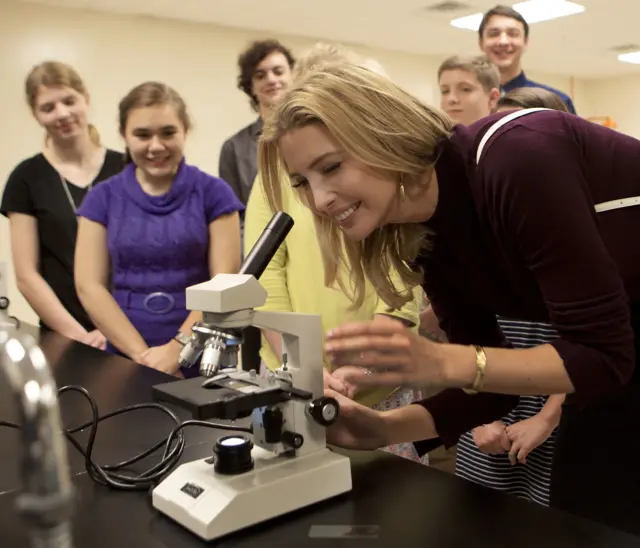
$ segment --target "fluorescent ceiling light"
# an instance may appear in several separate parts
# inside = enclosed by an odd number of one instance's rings
[[[528,24],[540,22],[576,14],[581,13],[585,11],[585,7],[579,4],[565,0],[529,0],[511,6],[522,15]],[[483,12],[455,19],[451,21],[451,25],[457,28],[478,31],[483,17]]]
[[[483,13],[479,13],[455,19],[451,21],[451,25],[457,28],[470,30],[474,31],[478,31],[483,17]]]
[[[618,60],[622,62],[625,62],[635,64],[640,64],[640,51],[636,51],[634,52],[630,52],[618,55]]]

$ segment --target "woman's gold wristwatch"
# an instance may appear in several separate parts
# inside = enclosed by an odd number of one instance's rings
[[[478,394],[481,390],[484,382],[484,378],[487,361],[486,353],[482,347],[473,345],[476,353],[476,374],[471,388],[464,388],[465,393],[473,395]]]

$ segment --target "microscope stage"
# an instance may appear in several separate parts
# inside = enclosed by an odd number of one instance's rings
[[[254,470],[235,475],[223,475],[216,473],[210,459],[203,459],[181,465],[154,489],[152,495],[154,507],[201,538],[208,541],[342,494],[352,490],[350,461],[347,457],[326,449],[296,457],[278,456],[259,447],[254,447],[252,451]]]
[[[236,420],[250,416],[254,409],[287,402],[294,398],[304,401],[311,400],[313,394],[290,386],[285,388],[278,384],[269,383],[267,380],[252,376],[243,370],[220,376],[218,382],[210,383],[216,380],[199,377],[163,383],[152,387],[152,394],[154,401],[173,404],[190,411],[194,419],[201,420],[217,419],[222,420]]]

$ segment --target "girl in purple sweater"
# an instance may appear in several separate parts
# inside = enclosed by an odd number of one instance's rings
[[[240,263],[240,241],[239,214],[243,207],[229,186],[223,181],[187,164],[184,159],[185,140],[191,125],[184,101],[173,89],[161,83],[148,82],[135,87],[119,104],[120,132],[126,143],[130,161],[122,173],[108,180],[88,194],[78,212],[79,226],[76,253],[75,280],[79,298],[92,319],[109,341],[108,348],[137,362],[170,374],[180,375],[178,361],[181,348],[179,333],[189,336],[192,324],[200,319],[201,313],[187,311],[185,304],[185,289],[191,285],[203,282],[221,272],[236,272]]]

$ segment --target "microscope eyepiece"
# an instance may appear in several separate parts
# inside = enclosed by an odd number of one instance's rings
[[[276,212],[248,254],[241,267],[239,273],[253,275],[257,280],[261,275],[290,231],[294,224],[293,218],[283,212]]]

